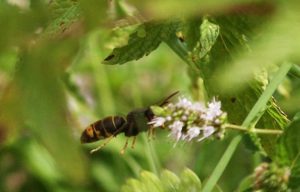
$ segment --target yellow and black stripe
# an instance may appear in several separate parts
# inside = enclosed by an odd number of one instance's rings
[[[124,117],[118,116],[110,116],[95,122],[88,126],[83,132],[81,136],[81,142],[84,143],[88,143],[93,142],[110,137],[112,135],[116,135],[124,131],[122,127],[126,124],[126,120]]]

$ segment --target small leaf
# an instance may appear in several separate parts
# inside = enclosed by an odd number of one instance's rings
[[[166,170],[164,170],[161,174],[161,180],[164,186],[164,191],[167,192],[174,192],[178,191],[179,192],[179,188],[180,180],[177,175],[176,175],[170,171]]]
[[[150,107],[152,111],[156,116],[160,116],[164,114],[165,112],[165,111],[162,107],[156,106],[152,106]]]
[[[201,191],[201,183],[198,177],[193,171],[189,169],[185,169],[181,174],[180,178],[173,173],[167,170],[165,170],[161,173],[160,178],[154,174],[150,172],[146,171],[142,171],[139,179],[131,179],[127,180],[126,184],[121,187],[121,192],[136,192],[173,192],[197,192]]]
[[[187,168],[181,173],[180,179],[181,178],[180,190],[178,191],[186,191],[193,192],[197,192],[201,191],[201,182],[197,175],[191,170]]]
[[[159,178],[154,174],[148,171],[144,171],[142,172],[141,173],[141,181],[145,186],[147,190],[147,191],[152,192],[163,192],[163,189],[162,184]]]
[[[204,20],[202,24],[201,25],[201,31],[200,46],[200,50],[199,57],[202,58],[209,52],[217,39],[219,35],[219,26],[208,21],[209,20]]]
[[[145,185],[144,187],[143,183],[136,179],[129,179],[126,184],[127,188],[126,186],[125,189],[131,189],[128,191],[135,192],[146,192]],[[121,191],[123,192],[122,189]],[[122,188],[123,190],[123,187]]]

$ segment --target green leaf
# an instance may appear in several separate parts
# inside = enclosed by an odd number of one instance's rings
[[[259,99],[255,104],[245,119],[242,124],[242,126],[249,127],[250,127],[252,122],[257,120],[257,116],[262,109],[264,109],[267,102],[270,97],[274,92],[283,78],[284,78],[288,71],[288,69],[292,66],[288,63],[285,63],[278,71],[275,76],[267,87],[265,92],[261,95]],[[203,192],[210,192],[216,184],[221,175],[225,169],[242,138],[241,134],[232,140],[223,155],[213,172],[211,176],[204,187]]]
[[[178,176],[171,172],[167,170],[165,170],[160,174],[160,178],[154,174],[150,172],[146,171],[142,171],[139,179],[131,179],[127,180],[126,184],[121,187],[121,192],[137,191],[138,192],[192,192],[196,192],[201,191],[201,182],[197,175],[191,170],[190,169],[186,169],[181,173],[180,178]]]
[[[163,172],[162,170],[161,177],[161,181],[163,185],[164,191],[167,192],[174,192],[178,191],[179,192],[180,178],[175,174],[170,171],[166,170],[164,170]]]
[[[249,46],[247,41],[255,37],[253,33],[254,27],[258,25],[256,18],[257,17],[241,15],[235,17],[227,16],[218,17],[207,23],[203,23],[202,25],[209,25],[202,29],[200,44],[205,44],[205,41],[212,42],[209,38],[211,35],[204,38],[208,30],[204,30],[210,25],[219,25],[219,34],[213,46],[210,48],[205,57],[199,57],[195,62],[199,69],[201,69],[201,76],[203,79],[206,90],[209,97],[217,96],[222,102],[223,111],[224,110],[228,112],[228,119],[230,123],[237,124],[241,124],[246,117],[253,106],[264,91],[268,83],[268,77],[266,71],[261,71],[238,90],[233,88],[230,92],[228,92],[218,86],[219,76],[215,73],[220,67],[224,67],[230,68],[230,62],[232,61],[233,55],[237,55],[242,52],[249,52]],[[285,127],[288,121],[288,120],[276,104],[275,100],[270,99],[270,95],[268,105],[262,108],[267,110],[258,111],[259,113],[250,126],[254,126],[259,118],[259,121],[256,126],[260,128],[272,128],[281,129]],[[256,144],[258,148],[266,152],[270,157],[274,156],[274,149],[276,142],[276,137],[270,136],[261,136],[251,135],[252,141]]]
[[[200,38],[200,29],[201,19],[196,18],[198,19],[193,19],[187,20],[183,22],[184,27],[183,28],[183,40],[186,44],[189,50],[193,50],[197,43]]]
[[[197,175],[191,170],[187,168],[181,173],[180,177],[181,181],[179,188],[179,191],[198,192],[201,191],[201,182]]]
[[[45,146],[57,164],[61,173],[74,183],[78,184],[85,181],[86,177],[85,172],[85,162],[81,153],[79,150],[79,145],[78,141],[74,140],[67,118],[67,105],[62,83],[60,78],[61,76],[61,58],[68,60],[75,46],[68,47],[70,44],[59,42],[53,42],[43,46],[39,46],[23,52],[19,63],[19,67],[16,73],[16,77],[15,82],[18,87],[19,94],[22,94],[22,101],[19,106],[22,110],[22,113],[17,115],[23,117],[26,124],[33,135],[37,138],[39,142]]]
[[[238,187],[237,191],[246,192],[252,189],[252,187],[250,186],[252,186],[254,182],[254,178],[253,175],[248,175],[250,176],[245,177],[240,183]]]
[[[147,191],[152,192],[152,191],[163,192],[163,187],[161,182],[159,178],[154,174],[148,171],[142,171],[141,174],[141,179],[140,179],[141,181],[145,186],[147,190]]]
[[[277,146],[278,154],[278,158],[277,160],[282,164],[290,167],[291,171],[290,186],[294,188],[295,187],[299,187],[300,185],[300,132],[300,113],[297,113],[293,120],[286,129],[284,133],[280,138]]]
[[[48,23],[47,13],[42,6],[37,9],[34,8],[27,11],[24,11],[19,8],[15,6],[10,5],[5,1],[0,1],[0,21],[1,25],[0,46],[0,53],[4,50],[11,49],[11,47],[16,47],[23,43],[28,43],[29,38],[31,38],[38,28],[44,27],[45,23]]]
[[[127,180],[127,182],[125,186],[123,186],[122,185],[121,192],[127,192],[127,190],[131,192],[146,192],[146,189],[143,183],[136,179],[131,179]]]
[[[198,51],[197,49],[196,55],[197,53],[199,58],[204,58],[209,52],[215,43],[218,37],[220,32],[218,31],[220,30],[218,25],[215,24],[210,22],[206,19],[205,19],[201,25],[201,31],[200,46]]]
[[[70,0],[52,0],[50,4],[49,9],[51,17],[51,22],[49,22],[47,27],[44,33],[44,35],[52,35],[62,33],[70,27],[74,22],[78,21],[80,17],[80,13],[81,13],[77,2]]]
[[[139,26],[136,31],[132,34],[130,36],[127,44],[123,46],[113,49],[112,53],[104,59],[103,64],[122,64],[130,61],[139,59],[144,56],[149,54],[159,46],[162,41],[166,41],[172,36],[176,36],[176,31],[179,25],[179,21],[150,21],[152,22],[147,22]]]
[[[163,108],[159,106],[152,106],[150,107],[153,112],[156,116],[160,116],[165,114],[165,112],[164,108]]]

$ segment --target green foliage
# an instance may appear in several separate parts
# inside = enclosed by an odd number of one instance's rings
[[[171,21],[153,21],[147,22],[138,27],[136,31],[132,34],[130,36],[127,44],[123,46],[114,49],[111,54],[104,59],[103,64],[122,64],[130,61],[139,59],[144,56],[149,54],[157,48],[162,41],[167,41],[170,37],[174,36],[178,27],[178,21],[174,21],[170,20]]]
[[[122,185],[122,191],[211,191],[218,187],[224,191],[234,191],[241,180],[252,173],[253,167],[261,161],[260,157],[254,155],[241,145],[242,135],[228,134],[223,141],[198,143],[174,144],[163,139],[168,135],[165,130],[157,131],[156,140],[149,142],[146,135],[138,134],[136,149],[128,149],[123,157],[119,153],[126,140],[122,134],[113,140],[100,152],[90,155],[88,151],[103,142],[83,146],[79,144],[80,133],[89,123],[110,115],[125,115],[136,107],[150,106],[170,92],[177,90],[186,95],[190,92],[192,97],[210,100],[213,96],[222,101],[222,109],[228,113],[229,122],[249,128],[278,129],[285,131],[281,136],[251,134],[246,144],[255,145],[255,150],[277,164],[290,169],[289,186],[296,189],[300,184],[299,115],[290,123],[285,113],[290,117],[299,111],[300,84],[299,75],[299,6],[297,1],[234,1],[230,0],[214,1],[133,1],[129,4],[123,0],[108,1],[98,0],[89,1],[81,0],[23,1],[29,3],[22,6],[4,0],[0,2],[0,21],[1,25],[0,46],[0,164],[0,191],[118,191]],[[239,188],[247,190],[254,184],[249,181]],[[174,174],[187,166],[192,167],[178,175]],[[203,187],[197,175],[206,180]],[[140,179],[130,179],[125,184],[125,178],[138,177]],[[154,108],[158,113],[162,113],[159,108]],[[167,168],[173,171],[160,171]],[[124,63],[129,65],[116,66]]]
[[[44,34],[49,35],[58,35],[64,32],[65,32],[65,30],[69,29],[74,22],[78,22],[79,17],[81,12],[77,2],[76,1],[68,0],[62,0],[64,1],[58,0],[53,0],[54,1],[51,1],[48,10],[49,8],[50,19],[51,17],[49,24],[48,24]]]
[[[170,192],[185,191],[190,192],[194,192],[201,191],[201,184],[200,180],[196,174],[192,171],[191,170],[186,168],[182,172],[179,177],[175,174],[167,170],[162,171],[161,175],[159,177],[152,173],[147,171],[142,171],[139,179],[129,179],[126,184],[122,186],[121,191],[124,192],[133,192],[137,191],[142,192]]]
[[[291,171],[290,186],[294,188],[299,187],[300,179],[300,147],[299,140],[300,135],[299,131],[300,123],[300,113],[296,114],[293,120],[286,129],[286,130],[283,135],[279,138],[279,141],[277,145],[278,151],[278,157],[277,162],[289,167]]]

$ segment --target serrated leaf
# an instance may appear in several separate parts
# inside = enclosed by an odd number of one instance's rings
[[[65,0],[61,1],[55,0],[51,2],[49,8],[51,16],[51,21],[48,25],[45,31],[45,35],[52,35],[61,32],[63,32],[69,27],[76,21],[79,19],[80,15],[80,11],[78,3],[74,1],[70,0]]]
[[[197,175],[191,170],[187,168],[181,173],[180,177],[181,181],[179,188],[179,191],[198,192],[201,191],[201,182]]]
[[[277,146],[278,154],[278,161],[283,164],[290,167],[291,171],[290,186],[292,187],[296,187],[300,186],[300,113],[299,114],[298,112],[293,120],[286,129],[284,133],[280,138]]]
[[[163,183],[164,189],[165,192],[174,192],[178,191],[179,192],[178,187],[179,189],[180,180],[178,176],[170,171],[166,170],[164,170],[161,174],[161,182]]]
[[[201,31],[200,46],[200,50],[198,51],[199,57],[199,58],[203,58],[211,49],[217,39],[219,35],[219,26],[210,22],[206,19],[205,19],[201,25]]]
[[[144,56],[149,54],[158,47],[161,42],[168,39],[171,35],[172,36],[176,35],[176,31],[178,27],[179,23],[176,21],[150,21],[152,22],[147,22],[139,26],[134,33],[130,35],[127,45],[113,49],[112,53],[104,59],[103,64],[122,64],[130,61],[139,59]]]
[[[232,61],[232,55],[241,52],[247,52],[249,49],[247,42],[248,39],[254,38],[253,27],[258,25],[254,17],[241,15],[236,17],[226,16],[219,17],[208,23],[205,25],[219,25],[220,29],[218,37],[213,45],[206,54],[206,57],[200,57],[195,62],[201,71],[202,71],[201,76],[203,78],[205,87],[208,95],[211,97],[217,96],[222,102],[223,109],[228,112],[228,116],[229,122],[236,124],[241,124],[264,90],[268,82],[267,79],[268,77],[266,73],[262,72],[251,80],[240,90],[234,90],[229,93],[222,92],[222,88],[216,86],[218,83],[218,76],[216,76],[214,72],[220,68],[225,66],[230,67],[230,61]],[[275,100],[270,100],[265,112],[256,126],[260,128],[283,128],[287,124],[288,120],[276,104]],[[270,157],[274,156],[274,148],[276,141],[276,137],[272,136],[260,136],[252,135],[251,138],[254,143],[261,149],[267,153]],[[200,44],[205,44],[204,35],[201,35]],[[209,38],[207,36],[205,41],[210,42]],[[205,30],[201,32],[205,34]]]

